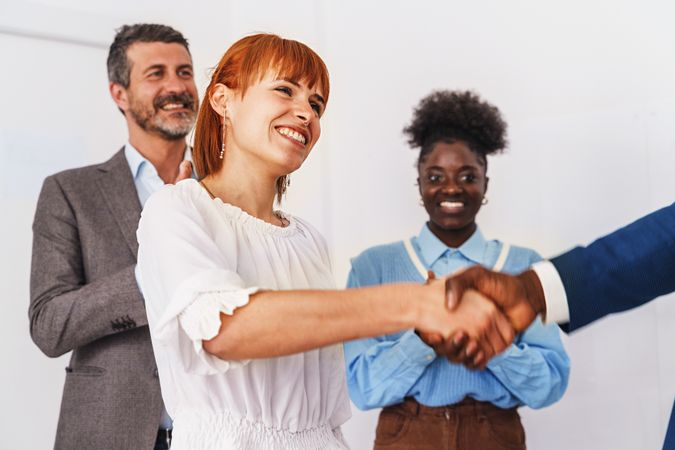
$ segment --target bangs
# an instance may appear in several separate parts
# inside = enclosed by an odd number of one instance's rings
[[[278,77],[297,83],[303,82],[311,89],[317,88],[326,102],[328,101],[330,87],[328,72],[323,60],[311,49],[302,43],[293,40],[283,39],[274,35],[265,35],[256,45],[252,46],[242,61],[242,69],[240,73],[240,86],[244,94],[247,87],[261,80],[270,69],[276,71]]]

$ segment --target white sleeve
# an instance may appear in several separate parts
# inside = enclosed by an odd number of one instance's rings
[[[220,313],[233,314],[236,308],[247,305],[250,295],[259,289],[254,286],[248,286],[233,269],[236,265],[236,238],[233,233],[231,243],[216,245],[212,236],[209,220],[203,205],[197,204],[204,199],[193,198],[186,186],[167,186],[149,198],[144,208],[137,233],[139,243],[138,266],[142,291],[144,295],[152,339],[155,345],[179,360],[187,372],[206,375],[226,371],[248,361],[224,361],[204,351],[202,341],[215,337],[220,329]],[[231,255],[219,248],[232,248]],[[228,226],[222,220],[214,226]]]
[[[569,323],[569,309],[565,290],[561,279],[554,265],[550,262],[545,260],[534,264],[531,268],[535,271],[541,283],[544,293],[546,305],[546,316],[545,324],[558,323]]]

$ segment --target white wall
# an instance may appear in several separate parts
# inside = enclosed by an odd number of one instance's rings
[[[0,181],[0,206],[6,213],[1,227],[0,283],[6,292],[0,311],[4,320],[0,345],[4,370],[0,372],[0,449],[43,449],[52,445],[67,357],[51,360],[41,354],[29,339],[27,317],[32,215],[42,178],[57,170],[104,160],[126,141],[123,121],[107,94],[105,58],[115,27],[127,22],[154,21],[174,25],[191,40],[200,88],[225,48],[244,33],[270,31],[305,41],[322,54],[332,74],[332,89],[322,138],[306,165],[294,176],[286,208],[311,220],[329,239],[336,267],[336,283],[344,284],[350,258],[369,246],[414,235],[425,220],[414,185],[413,152],[407,149],[400,131],[418,100],[433,88],[473,88],[501,108],[510,126],[510,151],[490,160],[490,202],[478,218],[486,235],[534,248],[549,256],[578,243],[584,243],[672,200],[675,192],[675,30],[670,23],[675,9],[669,1],[573,1],[553,3],[530,0],[461,2],[381,2],[320,0],[199,2],[194,7],[178,1],[1,0],[0,7],[0,57],[3,62],[0,119],[0,156],[5,166]],[[539,411],[523,410],[530,449],[660,449],[675,388],[675,296],[671,295],[636,311],[606,320],[565,339],[574,366],[567,396],[555,406]],[[344,430],[354,449],[370,449],[376,414],[356,411]]]

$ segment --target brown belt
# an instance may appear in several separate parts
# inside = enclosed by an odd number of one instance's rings
[[[479,401],[468,397],[458,403],[450,405],[435,407],[429,407],[421,404],[412,397],[407,397],[402,403],[386,407],[386,409],[395,409],[406,413],[413,416],[427,415],[436,416],[443,416],[447,417],[451,414],[464,415],[478,415],[487,413],[494,410],[503,411],[515,410],[517,408],[512,408],[505,410],[496,406],[492,403]]]

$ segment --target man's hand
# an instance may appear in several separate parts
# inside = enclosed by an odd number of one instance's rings
[[[185,160],[180,163],[179,167],[178,174],[173,184],[175,184],[185,179],[191,178],[192,174],[192,162]]]
[[[478,367],[483,367],[492,356],[505,350],[512,342],[515,334],[508,320],[494,303],[476,291],[467,290],[461,303],[451,312],[447,307],[446,302],[438,303],[434,300],[429,300],[429,309],[423,315],[423,320],[418,327],[417,332],[419,336],[439,354],[448,358],[454,362],[461,362],[471,368]],[[438,280],[430,279],[426,284],[433,289],[442,288],[441,292],[445,294],[446,285],[444,280]]]
[[[508,346],[513,338],[513,333],[503,320],[499,321],[503,329],[499,335],[498,345],[491,345],[491,350],[484,351],[477,339],[469,336],[467,332],[462,329],[457,330],[445,339],[440,333],[424,332],[419,330],[415,330],[419,337],[440,356],[447,358],[450,362],[463,364],[470,369],[484,369],[491,354],[497,348],[499,353],[503,350],[500,345]],[[429,269],[426,285],[432,283],[436,278],[435,273]]]
[[[495,302],[504,312],[509,319],[515,331],[519,333],[525,330],[534,320],[538,314],[545,314],[546,308],[543,289],[535,272],[531,270],[524,272],[517,276],[513,276],[491,271],[479,266],[474,266],[446,280],[446,291],[448,298],[448,308],[453,309],[463,302],[465,294],[471,290],[476,290]]]

